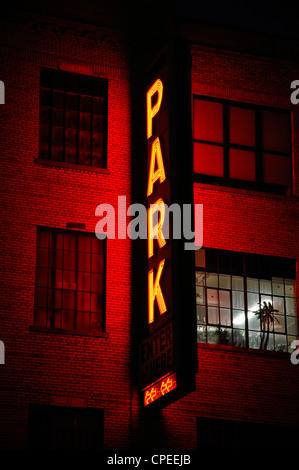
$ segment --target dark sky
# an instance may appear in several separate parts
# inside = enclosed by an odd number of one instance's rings
[[[297,12],[299,4],[295,1],[293,2],[285,1],[275,2],[274,0],[270,3],[263,0],[254,0],[246,2],[234,0],[233,2],[214,0],[176,0],[176,11],[183,17],[197,19],[207,23],[231,26],[236,28],[275,34],[291,37],[299,37],[299,16]]]

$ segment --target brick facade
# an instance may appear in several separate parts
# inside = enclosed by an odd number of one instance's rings
[[[106,331],[98,336],[39,331],[33,328],[36,248],[36,231],[38,226],[66,229],[66,223],[84,223],[87,232],[94,233],[96,222],[95,209],[100,203],[108,203],[117,208],[117,196],[126,195],[128,205],[135,199],[131,189],[137,176],[132,161],[133,150],[131,102],[132,85],[130,71],[129,43],[123,32],[72,21],[23,12],[7,18],[0,32],[1,79],[5,84],[5,105],[1,106],[1,164],[2,180],[1,276],[2,293],[0,321],[0,339],[4,342],[6,355],[5,365],[0,365],[0,447],[4,449],[27,449],[29,404],[78,406],[104,409],[104,449],[151,448],[196,450],[196,417],[210,417],[270,424],[297,425],[299,418],[298,394],[299,386],[299,369],[291,363],[289,354],[243,350],[222,346],[198,345],[197,390],[163,410],[150,413],[142,409],[134,377],[138,362],[131,349],[134,326],[132,322],[132,265],[134,261],[132,241],[128,240],[107,240],[106,295]],[[192,49],[192,93],[287,109],[293,112],[294,138],[293,171],[293,197],[280,196],[194,183],[194,203],[204,204],[204,246],[228,250],[295,258],[299,259],[298,224],[299,165],[299,109],[290,103],[290,83],[299,76],[299,65],[285,59],[278,59],[193,44]],[[108,137],[107,170],[98,171],[48,165],[38,162],[39,110],[39,70],[41,66],[108,78]]]

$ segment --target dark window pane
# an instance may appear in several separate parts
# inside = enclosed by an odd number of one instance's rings
[[[104,116],[94,116],[92,122],[92,126],[93,132],[98,133],[103,133],[104,131],[105,121]]]
[[[92,111],[92,97],[90,96],[85,95],[81,95],[80,100],[80,111],[87,113],[91,113]]]
[[[37,246],[42,247],[48,247],[49,245],[49,232],[45,230],[41,230],[37,232]]]
[[[51,156],[53,161],[64,161],[64,151],[63,146],[52,145],[51,152],[52,150]]]
[[[103,241],[99,240],[96,236],[93,236],[92,239],[92,253],[98,254],[103,253]]]
[[[76,237],[75,233],[68,232],[64,232],[64,246],[63,246],[65,250],[72,251],[76,251],[77,247],[76,246]]]
[[[37,239],[36,279],[35,302],[35,324],[41,326],[71,330],[76,329],[76,311],[81,312],[81,321],[79,316],[79,325],[86,329],[87,323],[97,330],[102,322],[103,308],[104,279],[103,274],[104,266],[103,241],[99,240],[93,235],[69,231],[56,231],[38,230]],[[92,324],[87,314],[91,309],[95,313],[101,313],[100,317],[94,316]],[[92,247],[95,252],[91,255]],[[91,269],[94,271],[91,276]]]
[[[80,149],[79,151],[78,164],[82,165],[89,166],[91,161],[90,157],[91,153],[90,150],[84,149]]]
[[[66,108],[69,110],[77,111],[78,109],[78,95],[77,93],[73,93],[67,92],[66,95]]]
[[[93,113],[97,115],[104,115],[105,113],[105,106],[104,99],[96,97],[94,97],[93,102]]]
[[[90,133],[86,132],[80,132],[78,137],[79,151],[79,159],[78,163],[84,165],[90,165],[91,146]]]
[[[51,324],[52,327],[60,329],[62,328],[62,314],[61,310],[55,310],[53,315],[52,315],[50,320]],[[54,325],[53,323],[54,321]]]
[[[207,271],[212,272],[217,272],[218,268],[218,261],[217,250],[206,250],[206,267]]]
[[[65,119],[66,127],[67,128],[77,129],[78,125],[78,113],[74,111],[66,111]]]
[[[202,144],[194,142],[194,172],[199,174],[215,176],[219,177],[223,177],[223,148],[219,146],[214,145]]]
[[[255,111],[248,109],[236,107],[230,107],[230,126],[229,124],[230,132],[230,142],[234,144],[244,145],[249,146],[255,146]]]
[[[37,267],[36,272],[36,285],[38,286],[47,287],[48,283],[48,269],[46,268],[41,268]]]
[[[232,253],[231,254],[231,258],[232,274],[236,276],[240,276],[243,275],[243,255],[240,253],[234,252]]]
[[[48,88],[41,88],[40,91],[40,105],[43,106],[51,106],[52,102],[52,90]]]
[[[92,312],[102,312],[102,297],[98,294],[91,294],[91,308],[90,308]]]
[[[91,271],[94,273],[103,273],[104,269],[104,260],[103,255],[99,255],[93,254],[91,258],[91,267],[92,267]]]
[[[106,122],[107,118],[106,101],[106,80],[61,71],[41,69],[40,80],[41,85],[40,100],[39,158],[75,164],[100,167],[104,166],[104,156],[106,144]],[[91,143],[91,132],[95,133]]]
[[[52,144],[58,146],[59,146],[63,145],[64,137],[64,133],[62,128],[58,127],[52,127]]]
[[[78,289],[79,291],[83,291],[90,292],[91,288],[90,274],[86,272],[78,272]]]
[[[90,329],[90,313],[84,312],[77,312],[76,321],[76,329],[80,331],[80,330],[85,331],[89,331]]]
[[[77,148],[76,146],[70,147],[72,146],[67,146],[65,150],[65,162],[73,164],[76,164],[77,162]]]
[[[65,132],[65,140],[66,150],[68,150],[70,148],[75,150],[77,147],[77,130],[73,129],[66,129]]]
[[[54,90],[53,93],[53,107],[59,108],[63,108],[65,103],[65,93],[61,91]]]
[[[80,292],[78,292],[77,295],[77,306],[78,310],[85,311],[90,311],[90,293]]]
[[[48,143],[41,143],[40,141],[39,146],[39,158],[43,160],[51,160],[50,151],[50,149]]]
[[[83,236],[83,235],[78,237],[78,250],[79,252],[83,252],[90,253],[91,251],[91,237],[87,235],[88,236]]]
[[[230,149],[229,158],[229,178],[250,181],[255,181],[255,153],[248,151],[236,149]]]
[[[265,150],[270,150],[280,152],[288,153],[290,150],[290,128],[289,115],[285,113],[280,112],[268,111],[263,111],[263,141]]]
[[[61,315],[62,325],[61,327],[64,329],[73,330],[75,326],[75,315],[74,311],[70,310],[63,310]]]
[[[48,292],[46,288],[37,287],[35,293],[35,298],[36,306],[41,307],[46,307],[47,305],[47,298]]]
[[[102,294],[103,290],[103,275],[101,274],[93,274],[92,272],[91,277],[91,292],[96,292],[100,294]]]
[[[47,267],[48,265],[48,261],[49,253],[48,249],[44,248],[39,248],[37,252],[37,262],[36,260],[37,266],[43,267]]]
[[[53,108],[52,115],[52,125],[62,127],[64,124],[64,111],[63,109],[59,109]]]
[[[41,327],[46,327],[47,325],[47,310],[42,308],[36,308],[35,311],[35,325]]]
[[[104,167],[104,157],[102,153],[98,153],[92,152],[92,166],[95,167],[99,168]]]
[[[64,289],[75,290],[76,288],[76,275],[75,271],[71,271],[65,270],[63,272],[63,287]]]
[[[78,271],[90,272],[91,268],[90,267],[91,261],[91,257],[89,253],[78,252]]]
[[[50,127],[47,125],[40,125],[39,134],[39,139],[40,143],[44,143],[49,144],[50,140]]]
[[[30,405],[29,414],[29,426],[28,441],[30,450],[42,450],[46,451],[57,450],[101,450],[103,447],[103,410],[87,408],[76,408],[57,406],[59,407],[44,405]]]
[[[75,270],[76,268],[76,256],[74,252],[68,251],[64,251],[63,262],[63,268],[67,270]]]
[[[93,133],[92,140],[92,146],[93,158],[97,159],[102,158],[103,158],[104,140],[104,135],[100,133]]]
[[[91,313],[90,316],[90,330],[93,331],[98,331],[98,332],[102,330],[102,315],[99,313]]]
[[[80,117],[79,119],[80,125],[80,129],[84,131],[89,131],[90,133],[91,125],[91,114],[87,113],[80,113]]]
[[[223,143],[223,104],[209,101],[194,99],[194,139]]]
[[[67,309],[75,309],[75,292],[67,290],[64,290],[62,300],[63,298],[62,304],[62,308]]]
[[[61,289],[63,286],[62,281],[63,271],[60,269],[53,269],[49,271],[49,286],[52,287],[56,287]]]
[[[264,181],[265,183],[281,185],[286,186],[290,186],[290,158],[287,156],[271,154],[264,154]]]
[[[60,309],[62,306],[62,290],[60,289],[49,289],[48,292],[48,306],[52,308],[54,307],[58,309]]]
[[[220,251],[219,254],[219,272],[223,274],[230,274],[231,272],[231,258],[229,252],[224,251]]]

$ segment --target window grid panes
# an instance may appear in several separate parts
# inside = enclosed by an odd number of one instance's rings
[[[195,180],[201,182],[258,190],[282,194],[291,195],[292,170],[291,165],[291,122],[289,112],[283,110],[273,109],[202,97],[194,96],[193,105],[193,152]]]
[[[290,345],[298,334],[297,302],[295,284],[295,261],[272,257],[226,252],[209,249],[201,249],[196,255],[196,297],[198,342],[280,351],[291,351]]]
[[[93,167],[106,167],[107,106],[107,82],[103,79],[56,70],[41,68],[40,75],[40,122],[39,145],[39,159]]]
[[[37,232],[36,286],[35,293],[35,326],[74,331],[98,332],[104,331],[105,323],[104,311],[105,301],[104,283],[105,279],[105,265],[104,242],[91,234],[74,231],[64,231],[39,228]]]

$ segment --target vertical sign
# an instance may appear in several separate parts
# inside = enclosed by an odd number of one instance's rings
[[[191,92],[190,55],[186,45],[178,42],[165,47],[148,72],[148,82],[145,94],[146,106],[147,174],[146,191],[148,206],[148,231],[147,264],[148,262],[146,332],[140,348],[140,386],[143,396],[144,406],[153,405],[164,406],[195,389],[195,375],[197,368],[197,345],[196,332],[194,251],[185,250],[183,223],[183,207],[187,207],[193,215],[193,177],[191,119]]]

